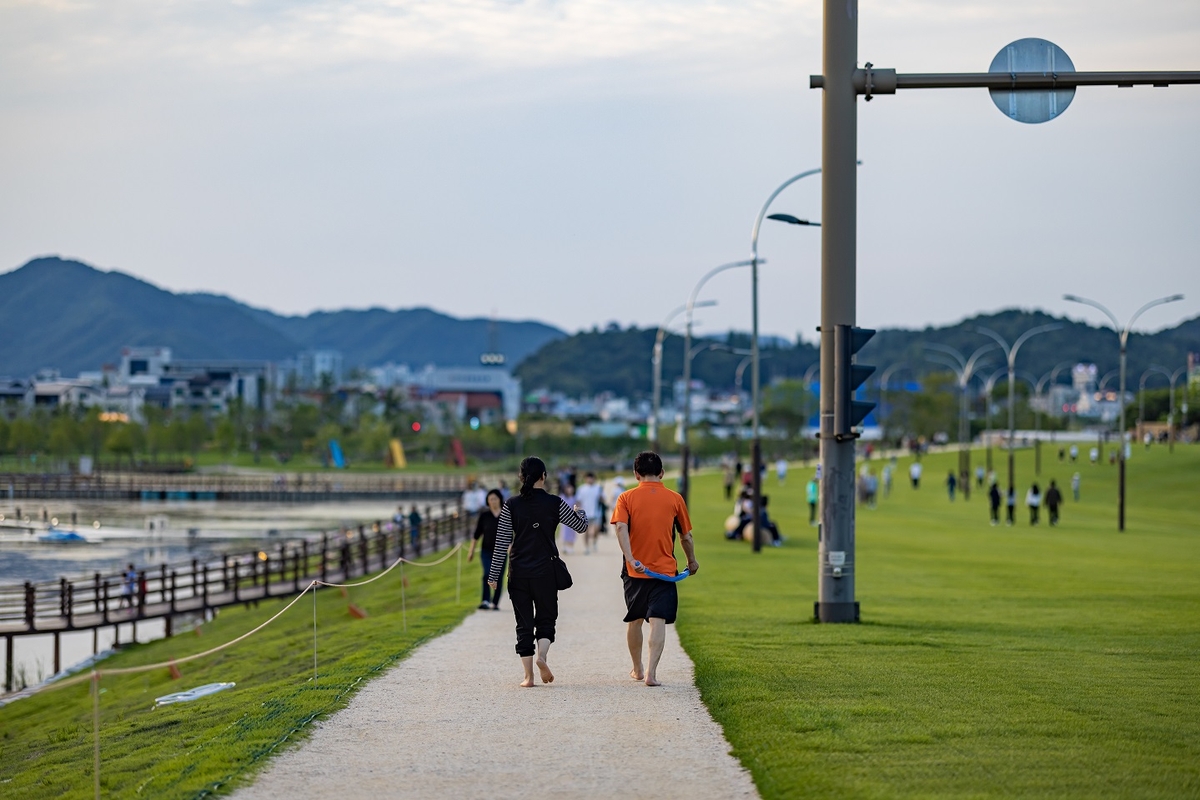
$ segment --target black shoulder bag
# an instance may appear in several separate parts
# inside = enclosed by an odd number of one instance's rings
[[[565,563],[560,557],[554,538],[554,533],[558,526],[557,509],[556,512],[554,525],[548,526],[547,538],[549,544],[553,551],[551,559],[557,591],[563,591],[572,587],[573,579]]]

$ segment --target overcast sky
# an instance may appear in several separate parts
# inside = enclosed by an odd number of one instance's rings
[[[133,274],[173,290],[210,290],[282,312],[369,306],[428,306],[457,315],[539,319],[573,330],[607,322],[657,324],[708,267],[747,256],[752,219],[768,193],[788,176],[820,164],[820,92],[807,89],[809,74],[820,72],[820,3],[692,0],[388,0],[263,2],[8,0],[0,5],[0,271],[38,255],[58,254]],[[1083,89],[1061,119],[1032,127],[1007,120],[982,90],[908,92],[860,104],[858,319],[863,326],[922,326],[1016,305],[1100,320],[1060,300],[1063,291],[1092,295],[1126,318],[1144,299],[1184,291],[1188,300],[1146,314],[1143,327],[1156,330],[1200,311],[1200,87]],[[905,71],[985,71],[995,53],[1011,40],[1038,35],[1060,44],[1080,69],[1200,69],[1200,4],[1194,0],[988,0],[862,0],[859,59]],[[769,223],[761,239],[763,331],[811,339],[818,320],[819,231]],[[749,327],[749,274],[735,270],[714,280],[705,294],[721,304],[702,313],[704,331]],[[789,188],[773,209],[819,219],[819,177]]]

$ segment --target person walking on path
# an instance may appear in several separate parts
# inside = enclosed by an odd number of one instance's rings
[[[1016,496],[1015,488],[1009,487],[1006,497],[1006,523],[1009,527],[1015,524],[1015,518]]]
[[[584,554],[595,552],[598,545],[598,539],[601,520],[600,509],[603,487],[598,483],[594,472],[586,472],[584,483],[577,488],[576,495],[579,506],[588,519],[587,530],[584,534]]]
[[[558,556],[553,534],[560,523],[579,533],[586,530],[587,518],[558,497],[545,492],[547,475],[545,464],[541,459],[532,456],[524,459],[520,466],[521,491],[505,503],[498,519],[495,555],[508,554],[509,570],[508,590],[516,622],[516,650],[525,671],[521,687],[534,687],[534,655],[543,683],[553,683],[554,677],[547,663],[548,651],[555,638],[555,630],[558,613],[558,593],[555,562]],[[487,583],[491,589],[497,590],[504,559],[493,557]]]
[[[909,470],[911,484],[913,489],[918,489],[923,468],[919,461],[914,461]]]
[[[783,485],[786,480],[788,469],[788,463],[786,459],[781,457],[777,460],[776,467],[778,484]]]
[[[491,489],[486,496],[486,507],[480,512],[468,555],[468,563],[473,559],[477,546],[479,546],[482,569],[482,599],[479,609],[499,609],[500,590],[498,585],[494,589],[488,585],[492,562],[495,555],[496,538],[499,518],[503,505],[502,495],[498,489]],[[502,581],[505,567],[506,554],[500,553],[500,579],[497,584]]]
[[[1042,499],[1040,488],[1035,481],[1027,492],[1026,501],[1030,514],[1030,526],[1036,526],[1039,522],[1039,512]]]
[[[420,541],[422,517],[415,503],[411,508],[408,518],[410,529],[410,543],[418,555],[420,555]]]
[[[137,582],[137,572],[133,563],[129,563],[125,571],[122,575],[122,591],[119,608],[134,607],[134,595]]]
[[[687,569],[692,576],[698,571],[690,519],[683,497],[663,485],[663,466],[659,454],[647,451],[635,457],[634,470],[638,486],[620,495],[611,520],[616,526],[618,542],[624,556],[621,574],[626,602],[627,643],[632,661],[631,678],[645,682],[645,686],[660,686],[656,673],[664,648],[667,625],[675,623],[678,605],[677,583],[648,576],[647,570],[673,578],[677,573],[674,545],[676,528],[687,560]],[[643,622],[649,623],[648,662],[644,671],[642,655]]]
[[[563,555],[569,555],[574,554],[574,549],[577,536],[577,532],[568,526],[564,525],[562,531]],[[568,482],[561,483],[562,488],[562,492],[561,498],[565,504],[573,509],[579,509],[579,503],[575,493],[575,489],[574,485]],[[585,553],[586,551],[586,533],[585,535]]]
[[[1001,503],[1001,495],[997,484],[994,481],[990,486],[988,494],[990,513],[990,523],[993,527],[999,524],[999,511]]]
[[[725,499],[728,500],[732,499],[733,488],[735,481],[734,467],[729,461],[725,461],[723,468],[723,484]]]
[[[955,498],[955,494],[958,482],[952,470],[950,471],[946,480],[946,484],[948,492],[949,499],[952,503]]]
[[[1073,474],[1071,481],[1071,486],[1073,494],[1073,498],[1075,502],[1079,502],[1080,498],[1080,494],[1081,476],[1079,472]]]
[[[806,484],[806,498],[809,509],[809,523],[811,527],[816,525],[816,517],[819,492],[819,484],[815,476]]]
[[[1059,509],[1063,501],[1063,497],[1057,486],[1055,481],[1051,480],[1047,491],[1044,497],[1044,502],[1048,510],[1048,521],[1051,526],[1056,526],[1059,519]]]

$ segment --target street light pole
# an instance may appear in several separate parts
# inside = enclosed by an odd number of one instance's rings
[[[994,385],[1002,375],[1007,375],[1007,369],[1002,367],[986,379],[984,386],[984,390],[986,406],[986,466],[989,474],[993,472],[993,463],[991,426],[992,400]]]
[[[690,451],[689,438],[691,371],[689,358],[685,358],[684,369],[684,400],[680,428],[682,466],[680,484],[680,493],[686,503],[689,497],[690,485]],[[685,357],[691,348],[694,309],[697,307],[697,297],[700,290],[708,280],[718,274],[727,270],[752,265],[750,259],[723,264],[710,270],[697,282],[688,299],[685,309]]]
[[[762,547],[761,526],[761,478],[762,464],[760,418],[761,403],[760,396],[761,375],[760,364],[758,294],[758,264],[763,263],[758,256],[758,241],[762,223],[772,202],[789,186],[806,177],[818,174],[823,170],[819,168],[804,171],[787,180],[770,194],[758,213],[752,229],[751,241],[752,301],[751,357],[752,409],[752,506],[753,511],[752,532],[753,552],[760,552]],[[810,222],[787,215],[774,215],[778,220],[800,225],[815,225]]]
[[[1120,352],[1119,361],[1120,389],[1119,468],[1118,531],[1125,531],[1126,472],[1125,455],[1125,434],[1126,352],[1128,339],[1132,326],[1139,316],[1152,307],[1181,300],[1184,295],[1178,294],[1152,300],[1141,307],[1130,319],[1126,326],[1122,329],[1115,315],[1106,307],[1096,301],[1071,294],[1065,294],[1063,300],[1088,305],[1103,312],[1112,324],[1113,330],[1119,335]]]
[[[1138,413],[1137,430],[1140,437],[1144,426],[1144,391],[1147,380],[1151,375],[1160,374],[1170,380],[1172,374],[1162,367],[1152,366],[1142,373],[1139,380],[1138,403],[1139,404]]]
[[[1169,453],[1173,453],[1175,422],[1175,385],[1178,379],[1187,372],[1187,366],[1182,366],[1170,375],[1170,390],[1168,424],[1168,437]]]
[[[951,368],[956,376],[960,393],[960,413],[958,439],[959,443],[959,475],[965,501],[969,499],[970,483],[970,448],[968,397],[969,383],[981,357],[998,346],[994,344],[988,344],[979,348],[968,358],[955,348],[935,343],[927,343],[924,347],[936,351],[933,355],[926,355],[927,359]],[[938,357],[944,354],[951,358]]]
[[[1071,366],[1071,362],[1061,362],[1039,379],[1035,387],[1035,398],[1038,402],[1035,412],[1035,475],[1040,476],[1041,458],[1040,423],[1041,415],[1041,395],[1046,382],[1053,384],[1060,371]]]
[[[898,362],[891,365],[882,372],[880,379],[880,401],[879,412],[882,438],[886,442],[888,438],[887,435],[887,423],[890,418],[890,410],[888,410],[886,404],[888,381],[892,374],[901,369],[909,368],[905,362]]]
[[[977,331],[993,338],[1005,353],[1007,361],[1008,385],[1008,420],[1009,424],[1008,447],[1008,490],[1010,495],[1015,492],[1015,398],[1016,356],[1022,344],[1034,335],[1060,329],[1062,325],[1057,322],[1039,326],[1026,331],[1010,346],[1002,336],[989,328],[977,327]]]
[[[653,409],[648,438],[651,442],[653,451],[661,454],[661,445],[659,438],[661,404],[663,353],[665,337],[670,333],[669,326],[677,316],[686,310],[687,306],[680,306],[672,311],[658,328],[652,355],[652,379]],[[704,301],[695,304],[695,308],[715,306],[717,301]]]

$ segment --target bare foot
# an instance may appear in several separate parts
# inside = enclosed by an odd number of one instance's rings
[[[660,684],[654,676],[647,675],[645,679],[645,685],[649,687],[654,687],[661,686],[661,682]]]
[[[522,687],[526,688],[530,688],[535,686],[534,680],[532,676],[528,677],[519,684]]]
[[[632,679],[636,681],[640,681],[644,680],[644,676],[642,672],[639,668],[635,668],[630,671],[629,675]]]
[[[542,681],[547,684],[554,682],[554,676],[550,669],[545,661],[539,660],[536,663],[540,673]]]

